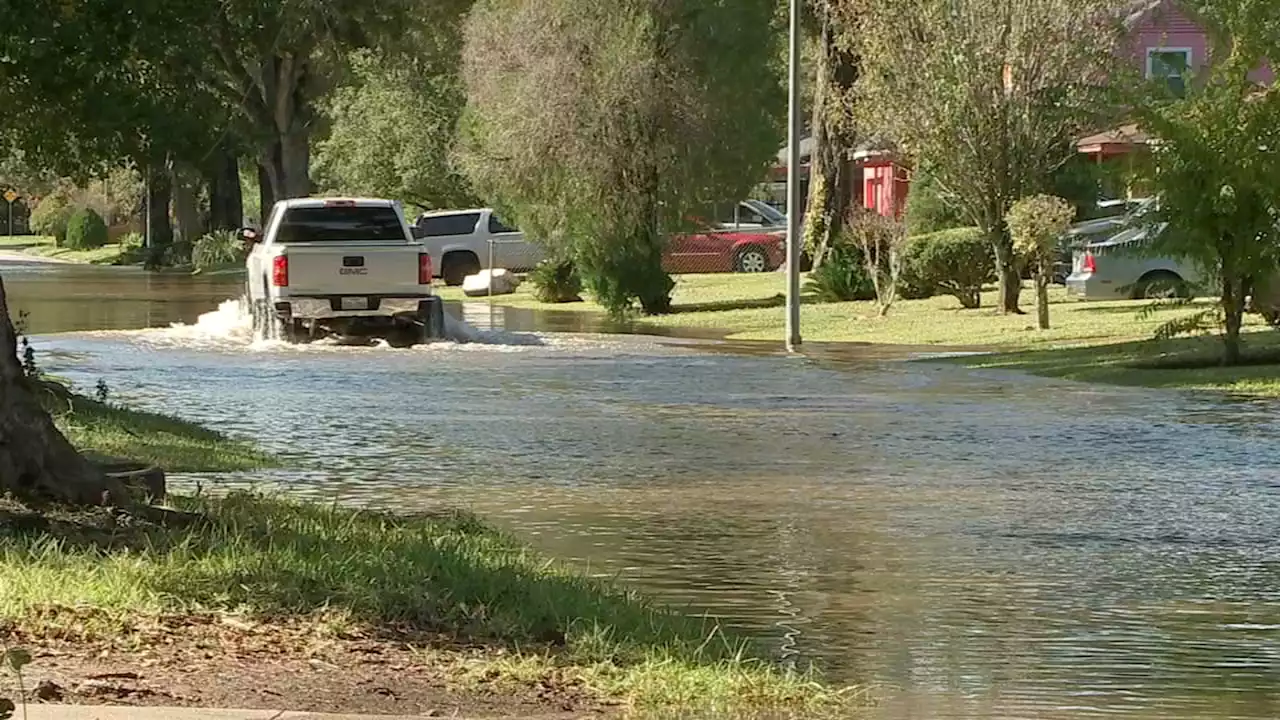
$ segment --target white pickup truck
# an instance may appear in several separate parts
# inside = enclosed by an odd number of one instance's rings
[[[384,338],[394,345],[403,346],[444,337],[443,302],[432,293],[433,267],[429,253],[412,235],[399,203],[389,200],[333,198],[287,199],[276,204],[262,232],[247,227],[242,234],[253,246],[247,260],[247,295],[256,337],[300,343],[332,335],[347,338]]]
[[[521,232],[502,223],[491,208],[465,210],[429,212],[418,217],[413,228],[413,235],[427,247],[437,274],[449,286],[461,285],[466,277],[492,267],[521,272],[532,270],[545,256],[543,249],[528,241]]]

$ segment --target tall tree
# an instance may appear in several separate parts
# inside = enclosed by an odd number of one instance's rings
[[[783,93],[773,57],[781,35],[775,21],[776,0],[740,0],[732,4],[713,0],[622,0],[612,3],[589,3],[578,0],[481,0],[467,25],[464,69],[469,105],[462,151],[463,166],[480,194],[494,201],[526,231],[572,255],[595,297],[614,314],[624,313],[637,301],[646,313],[668,312],[673,284],[661,265],[669,234],[685,227],[687,218],[726,198],[743,197],[772,164],[782,140]]]
[[[805,219],[804,239],[816,267],[822,264],[828,251],[842,231],[857,181],[853,158],[858,136],[852,112],[853,90],[859,76],[859,60],[852,32],[851,13],[856,12],[853,4],[844,0],[816,0],[812,5],[817,31],[816,74],[813,91],[812,131],[813,147],[811,158],[808,209]]]
[[[258,159],[272,199],[305,196],[311,192],[311,141],[317,129],[319,104],[335,86],[350,52],[364,48],[389,48],[411,37],[410,27],[455,27],[457,17],[469,7],[470,0],[192,0],[202,4],[203,26],[208,28],[212,51],[206,70],[208,80],[229,104],[239,109],[258,150]]]
[[[1125,60],[1117,57],[1123,30],[1115,3],[1104,0],[1020,0],[1014,3],[977,0],[864,0],[859,3],[857,36],[864,77],[858,86],[858,112],[869,127],[883,128],[910,156],[927,163],[933,180],[955,201],[963,215],[987,235],[996,259],[1001,283],[1001,309],[1019,313],[1020,273],[1004,216],[1020,197],[1053,190],[1052,177],[1074,155],[1074,139],[1113,116],[1099,86],[1109,77],[1124,74]]]
[[[464,176],[454,167],[453,156],[458,124],[465,100],[455,58],[419,57],[416,53],[362,52],[353,57],[351,78],[324,103],[325,115],[331,120],[328,135],[316,145],[315,177],[323,189],[396,198],[431,209],[474,205],[476,201]]]
[[[1138,115],[1143,127],[1159,140],[1159,150],[1153,153],[1149,168],[1151,184],[1161,198],[1158,220],[1168,226],[1154,228],[1151,251],[1191,259],[1215,279],[1220,302],[1213,312],[1223,324],[1223,364],[1232,365],[1242,362],[1241,330],[1248,297],[1274,301],[1280,270],[1280,92],[1255,83],[1250,77],[1280,45],[1280,21],[1276,20],[1277,3],[1254,0],[1220,0],[1204,15],[1212,24],[1217,40],[1211,66],[1188,87],[1184,99],[1167,95],[1141,107]],[[1270,16],[1257,10],[1269,4]]]

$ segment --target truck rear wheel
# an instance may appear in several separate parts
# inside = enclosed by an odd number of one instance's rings
[[[444,311],[444,304],[441,298],[433,297],[419,302],[418,311],[418,319],[421,324],[421,342],[425,343],[446,338],[446,333]]]
[[[446,285],[452,287],[462,285],[466,277],[479,273],[482,268],[479,260],[472,252],[453,252],[445,255],[442,260],[441,275]]]
[[[280,318],[266,299],[252,303],[253,335],[255,340],[280,341],[289,344],[296,344],[302,336],[309,338],[309,334],[306,329],[301,327],[301,321]]]

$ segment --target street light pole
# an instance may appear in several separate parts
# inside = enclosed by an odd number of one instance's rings
[[[800,24],[802,0],[790,0],[789,77],[789,117],[787,182],[788,204],[786,327],[786,347],[789,352],[796,352],[801,344],[800,325],[800,275],[802,198],[800,184],[800,137],[802,130],[800,100],[801,29]]]

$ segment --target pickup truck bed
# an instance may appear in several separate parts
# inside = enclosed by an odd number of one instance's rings
[[[257,242],[247,261],[248,277],[247,298],[252,308],[256,335],[289,341],[303,341],[331,335],[347,337],[384,337],[398,344],[410,344],[411,340],[434,339],[443,336],[443,304],[432,292],[432,268],[428,252],[412,236],[397,203],[386,200],[307,199],[283,201],[273,211],[264,236]]]

